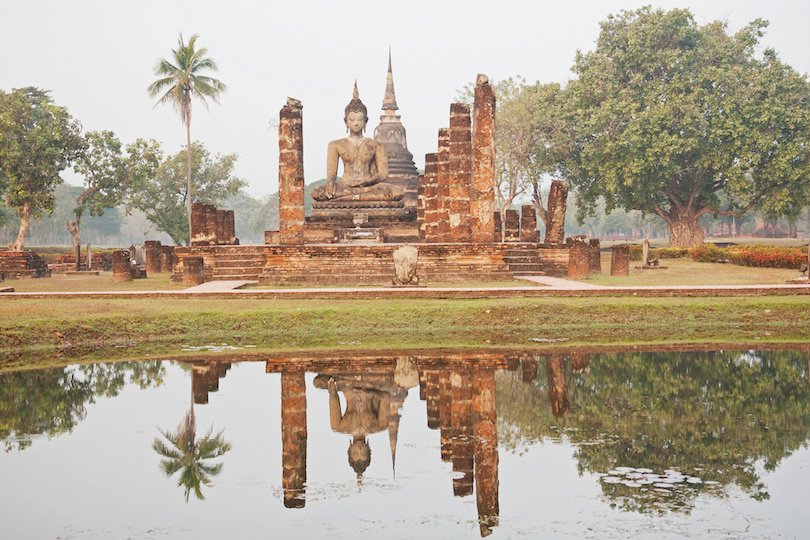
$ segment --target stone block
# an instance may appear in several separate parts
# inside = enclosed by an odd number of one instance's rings
[[[537,221],[536,212],[533,205],[522,205],[521,208],[520,233],[520,241],[523,242],[534,243],[538,242],[539,236],[537,228]]]
[[[161,253],[160,255],[161,245],[160,241],[152,240],[146,240],[144,244],[146,260],[146,270],[148,275],[151,274],[153,275],[161,272]]]
[[[114,282],[125,282],[132,281],[132,269],[130,261],[130,254],[129,250],[117,250],[112,253],[113,262],[112,277]]]
[[[162,272],[173,272],[174,268],[174,246],[166,246],[160,245],[160,267]]]
[[[505,223],[503,224],[504,230],[504,242],[520,242],[520,216],[517,210],[509,209],[505,213]]]
[[[192,256],[190,257],[184,257],[182,261],[183,265],[183,284],[191,286],[202,284],[204,281],[204,261],[203,257],[198,257]]]
[[[611,276],[628,276],[629,274],[630,261],[629,252],[629,244],[617,244],[612,247],[611,264]]]
[[[406,245],[398,248],[393,252],[394,268],[395,270],[393,280],[393,285],[399,286],[410,285],[416,285],[420,282],[417,275],[418,255],[418,250],[415,246]]]
[[[557,180],[552,180],[547,202],[547,215],[546,224],[545,243],[552,244],[563,243],[565,236],[564,228],[568,189],[567,183]]]
[[[592,273],[601,273],[601,254],[600,239],[589,239],[590,249],[590,256],[589,271]]]
[[[587,237],[583,236],[575,236],[567,239],[567,243],[569,247],[569,256],[567,277],[571,279],[582,279],[588,277],[590,265],[590,245]]]

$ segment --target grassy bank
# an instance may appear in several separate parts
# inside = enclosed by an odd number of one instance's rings
[[[721,298],[564,298],[460,300],[331,300],[276,301],[239,299],[213,301],[193,298],[167,301],[158,299],[18,300],[0,303],[0,369],[53,365],[74,362],[156,357],[183,354],[183,347],[225,343],[238,346],[253,345],[252,351],[275,351],[426,348],[439,347],[540,347],[552,340],[564,340],[568,344],[623,344],[709,342],[810,342],[810,297]]]

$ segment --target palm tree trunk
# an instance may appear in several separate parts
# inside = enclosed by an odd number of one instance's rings
[[[187,198],[188,228],[188,236],[187,245],[190,245],[191,237],[192,233],[191,229],[192,193],[192,154],[190,134],[190,123],[191,119],[190,100],[186,106],[186,112],[187,144]]]

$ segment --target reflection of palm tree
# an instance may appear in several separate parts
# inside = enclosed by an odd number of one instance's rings
[[[208,460],[216,459],[231,449],[230,444],[224,440],[222,430],[213,436],[213,427],[201,438],[197,439],[196,426],[196,421],[192,402],[190,410],[174,432],[159,430],[169,444],[160,438],[156,438],[153,443],[153,449],[166,459],[161,460],[161,467],[167,477],[173,476],[176,472],[181,471],[177,486],[185,487],[185,497],[187,502],[192,489],[198,499],[204,499],[201,489],[201,485],[210,485],[212,478],[221,472],[224,463],[209,464]]]

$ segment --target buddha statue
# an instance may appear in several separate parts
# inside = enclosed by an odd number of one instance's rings
[[[352,97],[345,109],[344,120],[349,135],[345,138],[332,141],[328,144],[327,161],[327,183],[313,190],[312,197],[315,201],[349,201],[358,202],[399,201],[404,196],[404,191],[401,187],[385,182],[388,177],[388,162],[383,145],[379,142],[363,135],[368,119],[366,107],[359,98],[356,80]],[[344,169],[342,178],[337,178],[338,158],[343,161]]]

